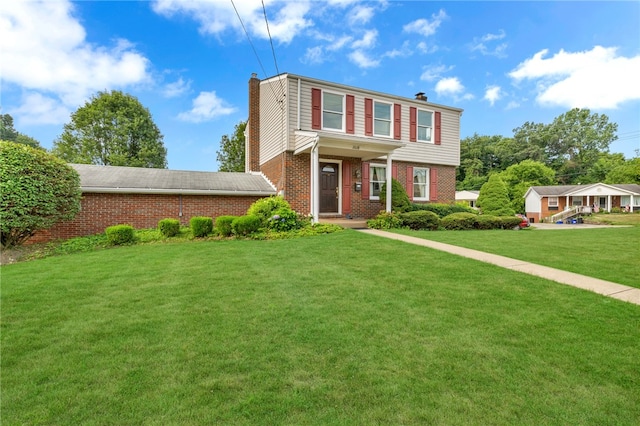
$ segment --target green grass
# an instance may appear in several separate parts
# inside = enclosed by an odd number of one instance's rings
[[[150,425],[249,424],[332,425],[403,424],[528,425],[589,424],[637,425],[640,415],[640,325],[640,307],[581,290],[425,248],[350,231],[309,238],[269,241],[217,241],[143,245],[54,257],[2,267],[2,424],[143,424]]]
[[[578,229],[556,230],[528,229],[521,231],[500,230],[488,231],[426,231],[392,230],[398,233],[483,251],[573,272],[618,283],[640,288],[640,227],[610,227],[597,229]]]
[[[625,225],[640,226],[640,213],[636,213],[632,214],[625,213],[619,214],[613,214],[603,213],[595,214],[585,217],[585,223],[601,224],[616,225]]]

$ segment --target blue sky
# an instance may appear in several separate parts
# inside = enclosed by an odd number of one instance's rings
[[[264,1],[278,70],[407,97],[421,91],[433,102],[462,108],[461,138],[475,134],[513,136],[513,129],[527,122],[548,123],[573,107],[588,108],[618,124],[618,140],[609,147],[631,159],[640,147],[640,2],[514,2],[358,1],[352,0]],[[16,129],[39,140],[43,146],[50,149],[73,112],[98,91],[116,89],[135,95],[151,112],[164,137],[170,169],[217,171],[216,153],[222,135],[232,133],[235,124],[247,118],[247,82],[254,71],[262,78],[277,74],[261,1],[233,0],[256,51],[256,57],[230,1],[91,1],[71,2],[60,0],[39,1],[0,1],[1,112],[13,115]]]

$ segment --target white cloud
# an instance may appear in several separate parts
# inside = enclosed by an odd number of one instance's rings
[[[193,101],[193,106],[191,110],[179,114],[178,119],[185,121],[197,123],[212,120],[225,115],[229,115],[237,111],[237,108],[231,106],[225,101],[217,96],[215,91],[209,92],[201,92]]]
[[[112,47],[93,45],[86,40],[86,31],[74,16],[74,7],[69,1],[56,1],[36,2],[28,1],[0,2],[0,39],[2,43],[2,78],[4,82],[25,89],[29,95],[23,98],[23,104],[15,110],[19,118],[34,123],[52,123],[62,117],[61,111],[75,108],[96,91],[133,85],[149,81],[148,69],[149,60],[136,51],[127,40],[117,40]],[[46,101],[42,108],[36,108],[36,94]]]
[[[383,56],[391,58],[402,57],[407,57],[412,56],[413,52],[410,47],[410,43],[407,39],[403,44],[400,49],[394,49],[386,52]]]
[[[445,73],[452,70],[455,67],[451,66],[440,65],[431,67],[425,69],[421,75],[420,80],[425,81],[434,81],[438,79]]]
[[[272,38],[284,43],[289,43],[303,30],[313,25],[312,21],[305,18],[311,7],[311,2],[307,1],[274,1],[265,3],[269,27],[268,32],[266,27],[262,2],[255,0],[242,0],[234,3],[245,27],[251,36],[256,36],[267,39],[270,31]],[[230,1],[206,0],[185,2],[180,0],[156,0],[152,6],[154,11],[159,14],[168,17],[182,14],[190,17],[199,23],[199,31],[204,34],[210,34],[218,36],[230,29],[236,30],[239,34],[243,34],[242,26],[239,20],[233,5]]]
[[[361,39],[354,41],[351,45],[352,48],[357,49],[365,49],[370,48],[375,46],[378,34],[376,29],[366,31]]]
[[[498,34],[493,34],[489,33],[479,38],[475,38],[471,47],[471,51],[479,51],[482,55],[489,56],[495,56],[501,58],[503,58],[507,56],[505,52],[508,46],[507,43],[501,43],[494,47],[492,46],[487,46],[488,42],[490,44],[495,41],[504,39],[506,36],[505,30],[500,30]]]
[[[493,85],[488,87],[487,88],[483,99],[489,101],[490,105],[493,106],[497,100],[501,99],[502,95],[502,92],[500,86]]]
[[[465,88],[457,77],[447,77],[449,78],[444,78],[438,81],[435,88],[436,93],[440,96],[446,96],[451,97],[458,101],[462,99],[465,100],[473,99],[473,95],[465,92]]]
[[[426,37],[433,35],[444,20],[448,17],[445,12],[442,8],[437,15],[433,13],[431,21],[423,18],[413,21],[403,26],[403,31],[409,33],[416,33]]]
[[[189,91],[191,83],[191,81],[184,81],[181,76],[177,81],[167,84],[164,88],[162,92],[164,97],[171,98],[179,96]]]
[[[373,59],[368,55],[364,52],[360,50],[356,50],[349,54],[349,59],[361,68],[373,68],[379,66],[380,60]]]
[[[348,18],[350,25],[365,24],[369,22],[374,15],[374,9],[371,7],[359,5],[355,6],[349,15]]]
[[[50,124],[58,124],[63,123],[69,120],[71,112],[69,108],[61,104],[59,100],[45,96],[40,93],[34,92],[23,95],[20,107],[11,111],[13,115],[20,118],[21,124],[35,124],[39,125]]]
[[[569,108],[616,109],[622,102],[640,100],[640,84],[638,78],[640,74],[640,56],[628,57],[618,56],[616,47],[607,48],[596,45],[592,50],[572,53],[561,50],[550,58],[545,59],[548,49],[542,50],[520,64],[508,75],[516,82],[531,80],[536,84],[537,102],[543,105],[560,106]]]
[[[322,46],[314,46],[316,47],[307,48],[306,52],[304,56],[301,61],[306,64],[320,64],[324,62],[325,57],[324,50]]]

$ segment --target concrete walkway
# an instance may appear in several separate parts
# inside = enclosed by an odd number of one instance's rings
[[[406,242],[438,250],[492,264],[505,268],[537,276],[560,283],[587,290],[610,297],[635,304],[640,305],[640,289],[557,269],[552,268],[506,257],[452,245],[384,231],[371,229],[358,229],[359,232]]]

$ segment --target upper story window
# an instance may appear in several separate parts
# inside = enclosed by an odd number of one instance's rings
[[[433,124],[433,112],[429,111],[421,110],[417,110],[417,137],[418,141],[425,142],[433,142],[432,136]]]
[[[339,130],[344,130],[344,95],[327,92],[323,92],[322,115],[322,126],[324,129]]]
[[[374,135],[379,136],[391,136],[392,122],[392,104],[374,101]]]

